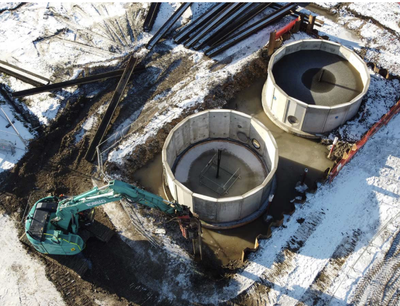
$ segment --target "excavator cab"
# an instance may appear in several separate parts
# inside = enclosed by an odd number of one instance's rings
[[[93,208],[89,210],[82,211],[78,213],[79,217],[79,222],[80,228],[89,226],[93,224],[94,220],[95,213],[95,209]]]

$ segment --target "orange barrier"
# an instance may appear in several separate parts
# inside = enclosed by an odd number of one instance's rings
[[[275,39],[277,39],[281,36],[289,31],[294,27],[296,23],[299,19],[296,19],[294,20],[276,32],[275,37]]]
[[[389,111],[389,112],[382,116],[382,118],[370,128],[370,130],[356,143],[353,146],[349,152],[344,154],[340,162],[336,164],[329,174],[329,182],[331,182],[338,174],[345,164],[347,164],[353,157],[360,148],[365,145],[369,138],[374,135],[378,131],[379,131],[381,127],[387,124],[396,114],[400,112],[400,99]]]

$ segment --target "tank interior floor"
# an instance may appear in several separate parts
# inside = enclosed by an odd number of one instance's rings
[[[175,169],[174,176],[179,181],[192,191],[196,193],[218,198],[237,196],[244,194],[262,183],[267,176],[267,172],[262,162],[251,150],[246,147],[234,142],[218,140],[201,143],[193,147],[184,154],[180,159]],[[210,160],[217,154],[218,149],[222,150],[220,165],[220,173],[218,179],[216,176],[217,167],[215,164],[217,159],[214,159],[214,166],[205,169]],[[226,192],[223,191],[223,186],[226,186]]]
[[[351,101],[355,97],[362,92],[363,86],[359,72],[345,59],[337,55],[322,51],[314,50],[302,50],[283,57],[275,64],[272,71],[277,85],[290,96],[308,104],[324,106],[333,106]]]

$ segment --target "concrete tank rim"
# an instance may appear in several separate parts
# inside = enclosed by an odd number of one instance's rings
[[[166,170],[170,174],[174,181],[180,188],[184,187],[184,189],[189,191],[193,197],[200,198],[206,197],[211,201],[218,202],[219,199],[224,199],[224,201],[233,201],[239,199],[243,199],[244,194],[249,194],[256,192],[258,187],[265,187],[271,180],[274,176],[277,170],[278,162],[279,158],[278,151],[278,147],[275,139],[272,134],[270,130],[257,119],[253,116],[237,111],[233,110],[217,109],[210,109],[193,114],[187,117],[177,124],[170,132],[164,143],[162,151],[162,163]],[[222,112],[235,113],[241,116],[246,117],[251,120],[254,120],[264,128],[274,146],[275,152],[276,152],[274,161],[271,165],[270,171],[265,178],[262,183],[253,188],[242,195],[238,196],[230,197],[216,198],[195,193],[189,189],[176,179],[169,164],[168,164],[166,156],[167,156],[167,148],[170,141],[174,132],[180,128],[180,127],[191,119],[207,112],[209,113],[216,112]],[[267,181],[266,180],[267,178],[271,178]],[[201,197],[196,196],[200,195]]]
[[[319,39],[302,39],[287,44],[283,46],[278,50],[271,56],[269,61],[267,70],[267,74],[273,84],[283,95],[288,97],[292,100],[304,107],[308,108],[329,110],[342,108],[353,104],[362,98],[366,93],[370,85],[370,74],[367,66],[363,59],[359,56],[353,51],[343,45],[339,44],[340,43]],[[289,95],[277,85],[274,77],[272,72],[272,68],[274,64],[275,57],[285,50],[288,47],[296,44],[300,44],[306,42],[319,42],[322,44],[329,44],[334,45],[347,50],[355,55],[359,62],[363,64],[364,73],[368,76],[365,84],[363,84],[363,90],[355,97],[349,101],[333,106],[311,105],[295,98]],[[321,50],[325,53],[326,51]]]

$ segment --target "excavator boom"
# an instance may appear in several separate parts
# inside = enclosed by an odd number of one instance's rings
[[[167,214],[181,218],[181,225],[185,230],[191,223],[187,220],[192,218],[189,208],[176,203],[168,201],[159,196],[126,183],[118,180],[109,181],[109,184],[100,188],[96,187],[89,191],[73,197],[64,199],[52,196],[44,198],[34,204],[27,217],[25,224],[25,230],[28,239],[39,252],[47,254],[60,255],[74,255],[82,251],[85,246],[85,240],[79,234],[84,224],[88,222],[89,216],[94,217],[89,212],[93,211],[93,208],[111,202],[115,202],[123,199],[163,211]]]

